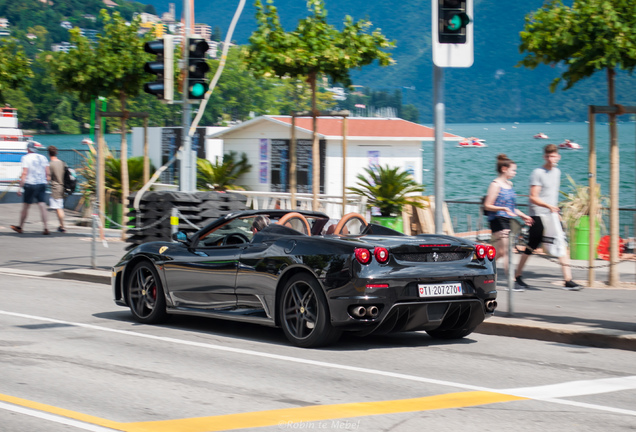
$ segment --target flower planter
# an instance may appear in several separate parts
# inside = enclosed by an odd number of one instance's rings
[[[371,216],[371,222],[403,233],[403,220],[401,216],[392,217],[378,216]]]

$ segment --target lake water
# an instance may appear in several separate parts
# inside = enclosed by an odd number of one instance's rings
[[[558,144],[567,138],[581,145],[582,150],[561,150],[562,158],[559,165],[562,175],[561,190],[568,191],[567,173],[578,183],[588,184],[588,123],[482,123],[458,124],[448,123],[445,131],[463,136],[474,136],[486,140],[487,148],[458,148],[456,142],[446,142],[444,150],[445,162],[445,198],[479,200],[485,193],[489,184],[496,175],[496,156],[503,152],[518,164],[518,174],[513,181],[518,194],[527,195],[529,191],[529,177],[532,170],[543,164],[542,149],[548,143]],[[636,199],[636,123],[628,122],[618,125],[620,157],[620,183],[619,206],[634,208]],[[600,122],[596,122],[597,178],[604,196],[609,194],[609,126]],[[85,135],[39,135],[34,138],[45,146],[54,145],[61,149],[87,149],[81,142]],[[428,142],[422,145],[424,174],[423,179],[427,194],[434,194],[434,143]],[[111,149],[120,149],[120,134],[108,134],[104,137]],[[534,139],[533,135],[541,132],[547,134],[550,139]],[[128,139],[130,152],[131,135]]]
[[[445,142],[444,154],[445,164],[445,199],[480,199],[486,192],[490,182],[496,177],[496,158],[499,153],[504,153],[518,164],[517,175],[513,181],[517,194],[524,195],[529,194],[529,177],[533,169],[543,165],[543,147],[550,143],[559,144],[567,138],[581,145],[581,150],[560,150],[562,157],[558,167],[562,170],[561,191],[568,191],[569,184],[566,175],[569,174],[577,184],[588,184],[588,156],[589,146],[588,131],[589,125],[585,123],[523,123],[519,124],[497,123],[478,123],[474,124],[447,124],[445,131],[462,136],[473,136],[486,140],[487,148],[458,148],[455,142]],[[634,208],[636,198],[635,181],[636,173],[636,122],[618,124],[618,135],[620,162],[619,206]],[[603,195],[609,195],[610,168],[609,163],[609,125],[596,122],[595,139],[597,158],[597,179]],[[424,173],[423,182],[427,187],[427,193],[434,194],[434,143],[423,143]],[[533,135],[544,132],[550,139],[534,139]]]

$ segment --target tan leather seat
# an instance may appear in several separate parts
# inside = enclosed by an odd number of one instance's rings
[[[306,218],[302,214],[295,212],[289,212],[282,217],[275,223],[291,228],[304,234],[310,236],[311,234],[311,229],[309,224]]]
[[[352,212],[345,215],[341,219],[336,226],[334,233],[340,235],[349,235],[347,234],[355,235],[360,234],[368,224],[365,219],[361,214]]]

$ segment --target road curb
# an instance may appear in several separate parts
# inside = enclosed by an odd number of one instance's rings
[[[493,317],[485,321],[476,329],[475,333],[540,340],[568,344],[636,351],[636,337],[634,333],[620,330],[603,328],[593,329],[587,327],[575,325],[550,323],[546,324],[524,319]]]
[[[62,279],[67,279],[94,283],[98,283],[110,285],[111,283],[111,272],[104,270],[80,269],[76,269],[70,270],[61,271],[49,274],[48,277]]]
[[[82,282],[98,283],[110,285],[111,283],[111,272],[106,270],[82,269],[65,270],[54,272],[47,272],[9,268],[0,268],[0,274],[39,277],[63,279],[73,280]]]

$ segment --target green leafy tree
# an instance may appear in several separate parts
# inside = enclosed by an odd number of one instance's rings
[[[378,208],[382,216],[388,216],[399,215],[405,205],[409,204],[421,208],[425,207],[421,200],[414,200],[409,196],[417,193],[421,194],[425,190],[424,186],[415,182],[410,174],[396,167],[392,168],[387,165],[385,166],[375,166],[365,168],[365,172],[357,176],[358,182],[355,187],[347,187],[350,192],[367,198],[367,207],[370,209],[374,207]]]
[[[306,79],[309,84],[312,94],[313,138],[313,159],[318,161],[318,137],[316,131],[316,119],[318,115],[316,100],[318,78],[323,75],[329,77],[333,83],[341,83],[347,86],[351,85],[350,70],[368,65],[377,60],[382,67],[392,63],[391,54],[385,51],[395,46],[377,29],[368,34],[371,23],[366,20],[355,21],[349,16],[345,17],[342,32],[327,23],[327,11],[322,0],[307,0],[307,6],[312,15],[299,21],[297,28],[290,32],[284,31],[280,22],[277,9],[271,0],[264,6],[261,0],[255,0],[257,29],[249,38],[250,45],[245,49],[246,62],[254,73],[260,76],[270,77],[274,76]],[[314,210],[318,207],[317,198],[320,183],[316,180],[313,187],[314,197]],[[320,178],[319,164],[314,163],[313,179]]]
[[[116,11],[111,15],[103,9],[99,14],[104,26],[104,33],[99,35],[97,45],[93,46],[87,38],[81,36],[78,27],[71,30],[71,41],[77,48],[53,57],[52,63],[53,79],[58,90],[78,93],[80,101],[85,103],[98,96],[109,97],[113,96],[118,98],[122,115],[121,120],[121,143],[123,200],[128,196],[127,144],[126,137],[128,117],[126,107],[127,97],[139,95],[143,82],[149,77],[143,70],[144,63],[151,57],[143,51],[144,40],[137,35],[140,19],[136,18],[129,23]]]
[[[240,160],[236,160],[237,156],[236,152],[233,151],[224,155],[222,162],[211,163],[208,159],[197,159],[197,190],[213,190],[217,191],[236,190],[242,190],[245,189],[234,182],[242,175],[250,171],[251,166],[245,153],[241,154]]]
[[[527,54],[519,64],[533,69],[542,64],[563,66],[564,72],[552,82],[550,88],[553,92],[562,81],[565,91],[581,80],[603,70],[607,72],[609,106],[615,106],[614,78],[616,69],[623,69],[632,73],[636,65],[636,14],[633,0],[574,0],[571,6],[564,5],[561,0],[552,0],[545,3],[543,7],[527,16],[524,30],[520,33],[521,39],[520,51]],[[616,114],[610,114],[610,262],[614,265],[610,267],[609,284],[614,287],[618,281],[618,249],[619,227],[618,204],[619,158],[616,124]]]
[[[26,86],[29,78],[33,77],[33,73],[30,67],[30,61],[25,54],[23,49],[13,41],[6,43],[0,43],[0,102],[4,103],[5,99],[4,93],[8,89]]]

